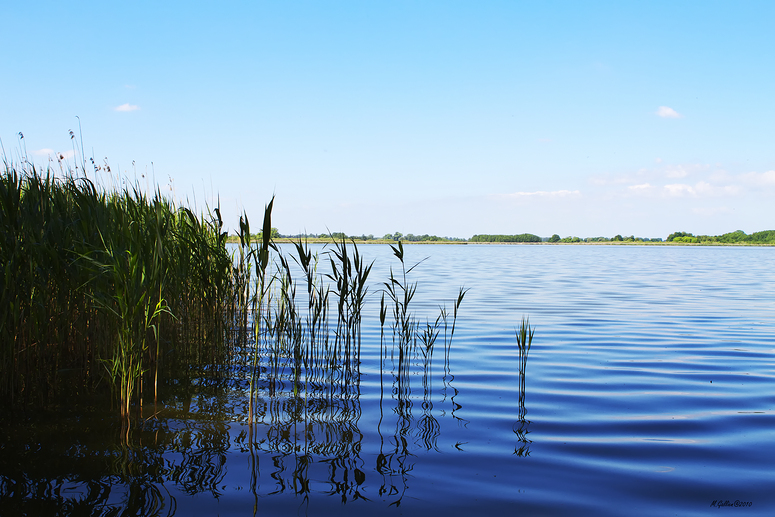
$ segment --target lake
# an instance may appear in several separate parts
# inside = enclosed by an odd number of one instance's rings
[[[114,515],[424,515],[433,510],[448,515],[580,515],[705,515],[718,508],[746,515],[773,515],[775,504],[775,249],[750,247],[486,245],[406,245],[407,264],[426,259],[408,274],[418,291],[409,308],[422,323],[435,321],[441,304],[450,310],[461,286],[467,288],[451,343],[445,346],[443,328],[432,350],[421,346],[399,351],[388,324],[380,334],[378,294],[390,272],[401,270],[388,245],[362,245],[358,250],[374,262],[358,363],[338,364],[294,389],[294,371],[287,358],[263,355],[254,426],[247,425],[247,371],[239,367],[223,382],[165,386],[162,408],[144,407],[145,423],[121,440],[116,412],[97,400],[0,422],[0,513]],[[519,355],[514,332],[524,315],[535,328],[520,405]]]

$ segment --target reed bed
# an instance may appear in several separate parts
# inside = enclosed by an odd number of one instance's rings
[[[19,165],[5,161],[0,183],[0,258],[3,280],[0,290],[0,394],[9,405],[46,404],[63,388],[76,395],[109,385],[123,415],[127,417],[134,396],[155,393],[159,383],[169,377],[216,376],[229,362],[239,334],[228,332],[240,313],[245,279],[233,266],[232,258],[226,251],[219,210],[198,215],[162,196],[158,188],[150,197],[136,186],[111,191],[72,171],[56,177],[51,168],[43,172],[27,161]]]
[[[149,194],[136,186],[110,189],[72,171],[42,172],[26,160],[20,165],[6,162],[0,182],[0,262],[5,280],[0,288],[0,394],[10,406],[47,405],[64,391],[75,395],[110,389],[127,427],[133,406],[141,416],[144,399],[156,401],[159,384],[221,379],[227,372],[246,371],[249,379],[249,423],[268,407],[259,408],[258,397],[265,388],[270,398],[287,391],[299,411],[311,411],[307,399],[322,408],[341,411],[357,424],[359,413],[361,327],[372,264],[363,259],[354,241],[332,238],[332,247],[313,255],[305,241],[297,240],[289,254],[271,240],[272,199],[265,209],[261,235],[253,236],[246,214],[239,219],[239,246],[229,253],[219,208],[196,215],[189,207],[177,206],[157,190]],[[382,344],[382,359],[390,357],[401,412],[410,420],[408,372],[415,364],[429,375],[435,343],[443,331],[445,367],[459,309],[466,291],[461,288],[450,315],[443,306],[435,319],[421,323],[409,308],[418,286],[407,279],[416,265],[407,267],[401,242],[392,248],[401,270],[382,284],[380,325],[392,327],[393,346]]]

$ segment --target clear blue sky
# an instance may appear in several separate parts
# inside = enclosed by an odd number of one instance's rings
[[[16,160],[22,147],[41,165],[55,152],[73,155],[69,132],[81,121],[86,154],[142,181],[147,170],[164,189],[201,206],[219,197],[227,225],[233,230],[243,209],[258,228],[265,203],[276,193],[274,224],[283,233],[341,231],[350,234],[410,233],[468,237],[475,233],[532,233],[548,235],[664,237],[677,230],[714,235],[739,229],[749,232],[775,228],[775,5],[774,1],[555,1],[456,1],[48,2],[33,1],[5,3],[0,34],[3,79],[0,83],[0,136],[8,156]]]

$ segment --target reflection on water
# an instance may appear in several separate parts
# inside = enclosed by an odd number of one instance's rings
[[[229,471],[244,467],[244,489],[252,493],[256,510],[263,498],[289,493],[306,502],[313,490],[337,498],[343,504],[376,496],[389,506],[400,506],[409,489],[418,451],[442,453],[440,417],[464,426],[469,422],[457,414],[462,407],[454,400],[460,396],[450,364],[451,341],[445,333],[438,342],[379,336],[378,396],[367,397],[379,415],[362,426],[360,347],[303,358],[285,353],[271,341],[259,343],[259,380],[251,424],[248,420],[247,369],[236,367],[231,378],[196,380],[164,387],[158,408],[146,403],[142,420],[133,424],[127,436],[103,399],[81,408],[65,408],[43,415],[19,415],[2,423],[7,432],[0,457],[0,509],[2,514],[174,515],[181,497],[204,494],[215,499],[223,497]],[[514,428],[522,445],[518,455],[528,455],[524,395],[521,390]],[[363,450],[372,448],[376,451],[364,459]],[[368,479],[371,495],[363,491]],[[248,461],[235,462],[235,455]]]
[[[335,349],[335,339],[317,355],[297,354],[292,347],[273,349],[270,341],[260,343],[254,423],[248,422],[250,367],[234,367],[217,380],[183,380],[163,387],[157,414],[147,402],[128,439],[121,437],[121,424],[107,398],[64,403],[56,410],[0,415],[0,515],[319,515],[326,514],[423,515],[442,508],[447,515],[495,514],[703,515],[714,500],[752,501],[746,515],[768,515],[775,509],[771,480],[775,418],[775,257],[771,249],[693,248],[465,246],[428,248],[415,253],[432,256],[418,271],[417,315],[435,314],[457,285],[471,286],[452,345],[442,331],[433,345],[395,340],[388,327],[365,323],[361,346]],[[513,331],[524,313],[538,329],[529,362],[523,366]],[[375,248],[375,279],[386,278],[391,251]],[[364,309],[377,318],[379,298]]]

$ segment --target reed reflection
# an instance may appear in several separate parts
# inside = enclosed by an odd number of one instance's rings
[[[306,293],[297,297],[290,260],[279,253],[279,264],[272,278],[277,288],[268,292],[279,303],[253,303],[256,312],[253,317],[254,332],[248,450],[251,456],[251,484],[257,502],[260,493],[273,494],[292,490],[305,498],[311,488],[310,472],[318,472],[318,481],[326,486],[320,491],[341,497],[343,502],[364,498],[362,490],[367,476],[362,454],[367,445],[361,428],[361,338],[360,323],[367,278],[372,266],[364,262],[354,245],[351,250],[343,241],[328,253],[327,284],[317,275],[319,260],[301,241],[295,245],[292,260],[299,266]],[[440,424],[434,413],[433,357],[437,341],[443,335],[444,364],[443,368],[444,402],[451,388],[452,417],[460,406],[455,404],[449,358],[458,312],[466,291],[461,288],[450,315],[444,306],[436,318],[422,324],[410,307],[418,285],[407,280],[415,266],[406,267],[402,243],[391,247],[401,266],[383,285],[380,308],[380,383],[378,435],[380,441],[375,470],[382,477],[379,495],[394,497],[393,504],[399,504],[408,486],[406,481],[413,467],[412,458],[416,450],[439,451]],[[260,490],[259,455],[272,454],[272,491]],[[327,309],[329,297],[337,306],[337,321],[329,326]],[[323,479],[314,464],[328,467]]]
[[[113,415],[79,413],[75,415],[41,415],[5,428],[15,431],[5,444],[0,463],[0,515],[134,515],[165,516],[174,515],[177,509],[177,501],[170,488],[192,495],[209,494],[215,498],[219,497],[226,472],[227,454],[232,445],[228,426],[218,420],[207,421],[182,418],[187,412],[172,407],[162,419],[152,415],[140,426],[136,426],[127,434],[123,422]],[[209,398],[203,394],[199,399]]]
[[[72,462],[76,450],[91,451],[100,468],[76,467],[83,475],[69,478],[61,472],[43,475],[3,469],[0,478],[0,502],[15,510],[50,493],[49,502],[59,510],[68,505],[86,506],[90,515],[112,514],[119,508],[132,514],[173,515],[178,508],[174,494],[223,496],[229,483],[228,468],[246,457],[254,514],[259,511],[261,498],[285,494],[297,497],[303,506],[316,493],[338,498],[344,503],[378,497],[391,506],[400,506],[410,488],[416,463],[423,453],[441,452],[444,417],[464,426],[450,363],[458,313],[467,290],[461,288],[449,311],[443,305],[432,319],[420,319],[413,308],[417,284],[409,279],[418,263],[407,267],[402,244],[391,247],[400,265],[381,286],[380,310],[378,421],[365,429],[362,403],[361,320],[371,264],[364,262],[356,249],[341,242],[323,258],[313,255],[303,243],[297,243],[290,258],[270,246],[279,255],[273,267],[262,258],[264,249],[241,251],[245,261],[255,258],[260,277],[254,293],[244,292],[243,311],[232,319],[245,336],[233,339],[235,355],[225,369],[168,380],[155,403],[137,408],[142,416],[119,434],[111,424],[104,424],[111,437],[95,445],[84,438],[84,444],[60,453],[62,463]],[[525,354],[520,356],[520,426],[514,428],[522,448],[515,453],[526,456],[528,443],[524,390]],[[78,495],[59,498],[66,483],[79,487]],[[244,261],[239,267],[240,275],[252,276]],[[373,398],[364,398],[371,413],[377,409]],[[331,269],[324,279],[319,272],[325,263]],[[368,384],[368,397],[376,397],[374,385]],[[335,304],[336,316],[328,312]]]

